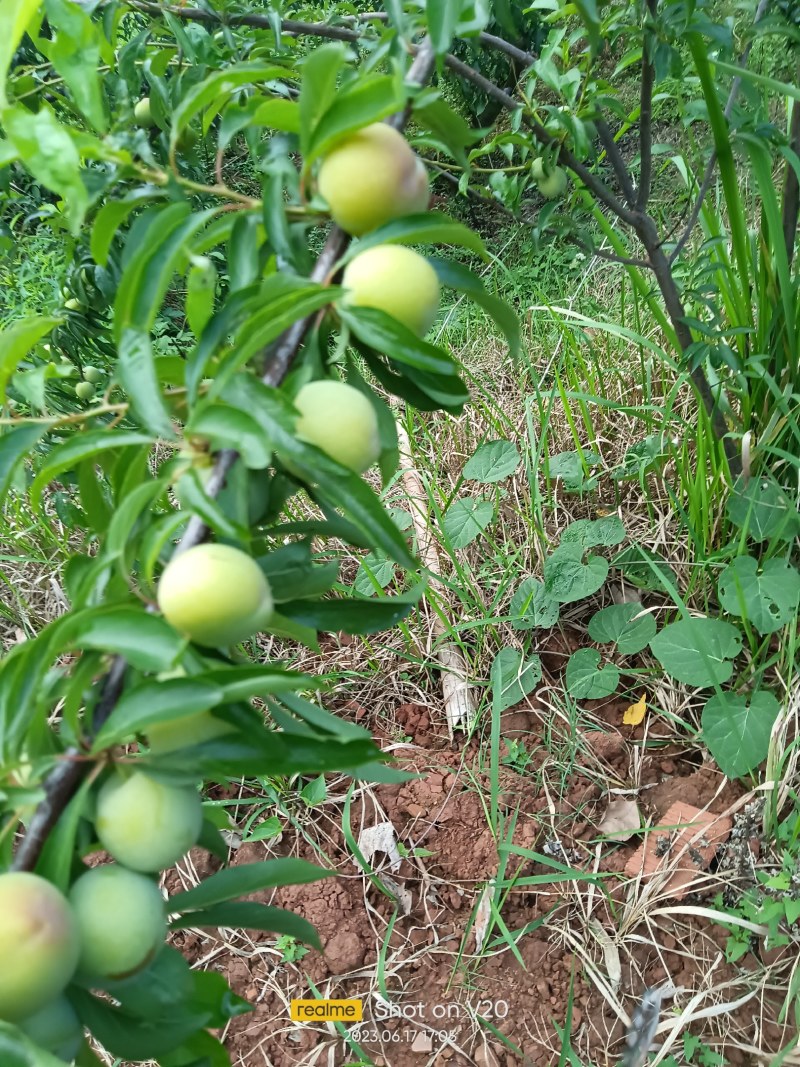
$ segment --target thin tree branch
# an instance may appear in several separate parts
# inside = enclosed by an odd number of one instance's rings
[[[609,161],[625,198],[630,207],[635,208],[637,201],[636,193],[631,175],[612,132],[604,119],[599,118],[594,121]]]
[[[80,749],[70,748],[44,782],[45,798],[38,806],[16,850],[12,866],[14,870],[31,870],[35,867],[48,836],[94,763],[86,759]],[[267,367],[262,379],[267,385],[278,386],[283,381],[299,351],[314,318],[313,314],[293,324],[267,352]],[[115,656],[101,686],[101,694],[92,717],[92,735],[96,734],[108,719],[122,694],[128,665],[122,656]],[[324,248],[313,269],[310,279],[322,283],[327,279],[333,266],[348,245],[350,237],[337,227],[333,227]],[[435,52],[426,38],[418,48],[406,80],[412,85],[423,85],[429,79],[435,64]],[[213,470],[205,489],[208,496],[215,497],[224,486],[227,476],[240,456],[235,450],[226,449],[217,453]],[[179,554],[201,543],[208,537],[209,529],[197,516],[192,516],[174,555]],[[402,129],[411,113],[407,108],[389,121],[396,129]],[[178,14],[187,9],[175,9]]]
[[[652,135],[653,91],[655,79],[655,70],[652,53],[655,40],[652,30],[648,31],[647,22],[655,19],[658,0],[647,0],[647,10],[643,46],[639,125],[640,155],[640,166],[639,189],[636,205],[639,210],[645,210],[650,196],[652,173]]]

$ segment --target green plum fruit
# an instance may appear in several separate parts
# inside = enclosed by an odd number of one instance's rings
[[[95,386],[89,381],[80,381],[75,387],[75,394],[80,399],[88,401],[94,398],[95,394]]]
[[[203,822],[202,801],[196,789],[165,784],[137,771],[127,774],[115,771],[100,788],[97,796],[95,826],[99,841],[115,860],[132,870],[146,873],[160,871],[173,865],[198,841]]]
[[[138,101],[134,108],[134,121],[139,127],[152,128],[155,124],[151,111],[151,103],[149,97],[145,97]]]
[[[296,425],[297,436],[307,443],[315,445],[337,462],[357,473],[362,473],[378,459],[381,449],[377,416],[373,406],[365,395],[350,385],[330,379],[312,381],[302,387],[293,402],[300,415]]]
[[[114,864],[107,864],[91,869],[79,877],[72,887],[69,898],[78,927],[81,943],[80,972],[88,978],[122,980],[142,969],[152,961],[165,942],[167,931],[165,905],[157,884],[145,875]]]
[[[104,376],[103,371],[98,368],[91,366],[87,366],[83,368],[83,376],[85,380],[91,383],[96,384],[103,380]]]
[[[179,631],[200,644],[212,647],[226,647],[237,644],[262,629],[273,610],[272,594],[266,577],[252,558],[237,548],[219,544],[201,544],[175,556],[165,568],[158,586],[158,604],[167,621]]]
[[[346,301],[353,305],[380,309],[401,322],[417,335],[422,336],[428,332],[437,314],[440,296],[440,286],[435,270],[423,256],[411,249],[401,245],[378,245],[355,256],[345,269],[342,283],[347,291]]]
[[[15,1021],[38,1012],[62,992],[76,971],[80,950],[80,944],[74,915],[66,898],[54,885],[37,875],[25,872],[8,872],[0,875],[0,965],[0,1019]]]
[[[187,747],[200,744],[234,731],[235,727],[206,710],[171,721],[154,724],[148,728],[147,734],[150,750],[156,755],[175,751]]]
[[[80,301],[75,298],[70,298],[65,301],[64,306],[67,310],[77,311],[81,310],[83,306]]]
[[[71,1063],[77,1055],[83,1042],[84,1034],[82,1025],[74,1009],[66,997],[60,996],[33,1014],[19,1021],[17,1025],[36,1045],[67,1063]]]
[[[545,177],[545,173],[544,160],[540,157],[536,157],[531,161],[530,168],[531,174],[534,180],[538,182],[540,180]]]
[[[555,167],[549,175],[546,175],[537,181],[537,187],[541,195],[547,199],[553,199],[562,196],[567,187],[567,176],[565,171],[559,167]]]
[[[404,138],[398,131],[384,123],[375,123],[355,132],[340,142],[323,158],[318,177],[318,189],[328,204],[332,218],[343,230],[352,235],[362,235],[396,218],[425,211],[428,206],[430,196],[426,169]]]

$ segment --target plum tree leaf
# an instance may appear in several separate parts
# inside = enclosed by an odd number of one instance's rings
[[[724,684],[733,674],[733,661],[741,650],[742,642],[739,630],[731,624],[719,619],[694,617],[681,619],[666,626],[650,642],[651,650],[665,671],[672,677],[688,685],[703,687]]]
[[[780,712],[780,706],[777,700],[770,692],[761,690],[752,693],[749,699],[744,695],[731,693],[717,693],[707,701],[702,711],[701,724],[704,741],[723,773],[732,778],[740,777],[755,769],[767,756],[772,728]]]
[[[174,895],[170,899],[170,912],[182,915],[231,901],[264,889],[287,885],[308,884],[334,875],[336,871],[324,869],[301,859],[281,858],[257,863],[243,864],[217,872],[209,877],[200,885]]]

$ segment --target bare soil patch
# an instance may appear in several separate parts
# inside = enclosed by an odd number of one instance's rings
[[[255,1003],[254,1013],[235,1019],[224,1037],[235,1064],[245,1067],[364,1063],[401,1067],[420,1064],[541,1067],[556,1061],[566,1039],[584,1063],[617,1062],[631,1014],[647,988],[660,987],[664,993],[657,1045],[672,1037],[671,1049],[681,1063],[679,1036],[689,1029],[733,1065],[755,1065],[786,1045],[794,1035],[789,1023],[778,1023],[781,985],[766,978],[791,967],[791,954],[762,954],[755,938],[752,952],[733,965],[725,961],[726,930],[707,914],[732,869],[725,844],[679,903],[665,891],[666,880],[631,878],[622,873],[641,842],[640,833],[623,843],[602,840],[597,828],[610,801],[629,796],[653,826],[676,801],[732,818],[738,853],[746,791],[726,781],[699,753],[647,723],[625,727],[621,721],[629,700],[584,703],[585,718],[561,742],[569,747],[569,761],[553,756],[553,715],[545,689],[503,715],[499,803],[510,843],[538,856],[510,853],[504,874],[498,871],[498,848],[487,813],[491,788],[486,736],[451,740],[421,703],[398,704],[389,731],[385,717],[373,724],[378,739],[414,779],[354,790],[349,810],[349,830],[357,840],[361,829],[389,820],[402,847],[402,862],[392,871],[384,854],[375,854],[374,868],[386,894],[355,862],[341,826],[346,794],[330,798],[301,831],[287,832],[276,842],[244,844],[233,855],[235,865],[284,854],[320,862],[320,847],[338,877],[261,894],[262,901],[297,911],[316,926],[324,949],[294,961],[283,959],[274,936],[183,931],[174,938],[190,959],[225,972],[235,991]],[[288,1017],[291,998],[360,998],[365,1006],[357,1043],[347,1043],[331,1023],[296,1024]],[[501,896],[500,914],[509,936],[492,921],[479,947],[475,927],[486,926],[486,885],[499,876],[511,884],[515,875],[536,883],[512,884]],[[350,702],[342,713],[365,721],[364,707]],[[748,854],[758,863],[757,841]]]

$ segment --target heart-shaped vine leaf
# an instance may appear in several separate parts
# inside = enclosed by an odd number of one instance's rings
[[[796,505],[776,480],[770,476],[764,476],[744,482],[742,478],[736,484],[729,498],[727,507],[728,517],[738,528],[743,529],[750,538],[757,542],[774,539],[781,541],[789,541],[800,533],[800,513]]]
[[[444,516],[442,525],[443,531],[454,548],[464,548],[477,538],[491,522],[494,512],[494,507],[491,501],[469,498],[457,499],[447,510]]]
[[[463,470],[463,475],[465,479],[478,481],[484,483],[493,483],[501,481],[515,472],[519,466],[521,459],[517,446],[507,439],[487,442],[480,446],[466,464]]]
[[[573,653],[568,662],[566,672],[567,691],[577,699],[601,699],[614,693],[619,683],[619,670],[612,662],[600,667],[601,657],[596,649],[583,648]]]
[[[522,630],[537,628],[549,628],[555,625],[559,617],[559,605],[546,591],[543,583],[532,577],[523,581],[512,598],[509,611],[511,624],[515,629]]]
[[[495,712],[500,712],[518,703],[535,688],[542,676],[542,667],[539,655],[533,655],[524,660],[521,651],[511,648],[504,648],[496,656],[491,667],[492,704]]]
[[[564,531],[560,539],[560,544],[580,544],[584,550],[597,546],[609,547],[621,543],[625,536],[625,528],[620,518],[616,515],[608,515],[595,520],[581,519],[573,521]]]
[[[581,545],[567,543],[559,546],[546,560],[544,566],[544,591],[554,600],[560,603],[570,603],[588,597],[601,588],[608,574],[609,564],[605,558],[598,556],[590,556],[584,564],[582,560],[583,549]]]
[[[771,731],[781,708],[776,698],[768,691],[757,691],[750,696],[749,700],[744,696],[731,693],[718,694],[710,698],[703,708],[701,722],[704,740],[709,750],[724,774],[732,778],[741,776],[756,768],[767,756]]]
[[[720,577],[718,587],[720,604],[730,614],[747,619],[759,633],[766,635],[774,632],[786,625],[795,617],[800,599],[800,574],[795,567],[780,559],[768,559],[759,571],[758,560],[750,556],[740,556],[732,561]]]
[[[704,687],[722,684],[730,678],[733,671],[732,661],[741,650],[742,642],[739,630],[731,624],[718,619],[706,618],[685,618],[668,625],[650,641],[650,647],[656,658],[670,676],[691,686]]]
[[[588,631],[592,640],[598,643],[615,643],[620,653],[624,655],[633,655],[645,648],[656,634],[657,626],[653,615],[644,611],[639,603],[624,603],[612,605],[597,612],[589,622]]]

